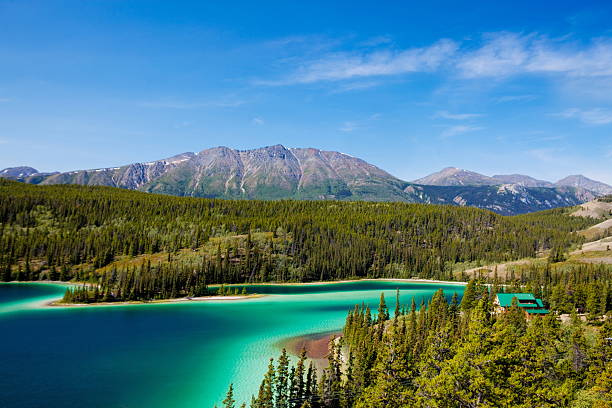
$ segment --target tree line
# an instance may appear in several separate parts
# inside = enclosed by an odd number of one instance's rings
[[[158,195],[106,187],[71,186],[37,186],[0,179],[0,280],[70,280],[97,285],[98,299],[117,300],[145,300],[207,293],[207,285],[222,283],[248,283],[272,281],[304,281],[364,278],[407,278],[415,276],[424,278],[453,279],[451,265],[458,262],[501,261],[533,256],[539,251],[554,248],[564,249],[581,242],[583,238],[572,232],[596,223],[592,219],[568,216],[566,210],[560,209],[512,217],[504,217],[482,209],[420,204],[320,201],[259,201],[207,199]],[[227,237],[237,237],[230,244],[222,240]],[[267,238],[254,239],[265,232]]]

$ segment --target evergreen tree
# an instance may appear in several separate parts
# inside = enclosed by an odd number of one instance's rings
[[[384,324],[385,321],[389,320],[389,315],[385,300],[384,293],[381,293],[379,305],[378,310],[378,316],[377,318],[378,324]]]
[[[233,397],[233,384],[230,384],[230,385],[225,398],[222,403],[224,408],[235,408],[235,401]]]

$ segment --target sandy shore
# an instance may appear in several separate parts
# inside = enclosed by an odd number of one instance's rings
[[[237,301],[263,297],[270,295],[258,294],[249,294],[251,295],[227,296],[186,297],[180,298],[140,301],[106,302],[93,303],[71,304],[60,303],[60,299],[56,299],[47,303],[46,306],[59,307],[80,307],[115,306],[157,304],[171,304],[179,302],[218,301]],[[219,284],[209,285],[209,287],[218,287],[223,286],[227,287],[238,286],[263,286],[286,285],[300,285],[304,286],[313,285],[329,285],[347,283],[353,283],[367,281],[375,281],[398,282],[429,284],[466,285],[467,282],[437,280],[413,278],[403,279],[386,278],[372,279],[341,280],[333,281],[303,282],[292,282],[288,283],[280,282],[270,282],[246,284]],[[6,282],[15,284],[22,283],[51,284],[59,285],[74,286],[93,285],[90,283],[69,282],[55,281],[22,281],[14,282]]]
[[[142,305],[161,304],[171,304],[189,302],[223,301],[238,301],[262,297],[266,295],[252,294],[253,295],[230,296],[217,296],[195,297],[189,297],[166,299],[162,299],[143,301],[132,301],[110,302],[84,303],[69,303],[71,304],[61,303],[59,299],[47,303],[47,306],[58,307],[87,307],[110,306]]]

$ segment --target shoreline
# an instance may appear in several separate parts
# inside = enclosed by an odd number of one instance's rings
[[[368,281],[380,281],[416,283],[433,284],[465,285],[469,282],[457,281],[449,281],[415,278],[363,278],[361,279],[350,279],[330,281],[300,282],[269,282],[247,283],[225,284],[212,284],[207,286],[212,287],[217,287],[224,286],[228,287],[237,286],[270,286],[281,285],[285,286],[296,285],[304,286],[315,285],[325,285],[347,283],[352,283]]]
[[[172,304],[194,302],[221,301],[238,301],[263,297],[266,295],[254,294],[249,295],[233,296],[220,296],[188,297],[164,299],[145,300],[135,301],[104,302],[88,303],[60,303],[58,299],[48,302],[45,306],[57,308],[68,307],[74,307],[123,306],[145,305],[160,304]]]
[[[232,301],[238,301],[273,296],[269,294],[246,294],[248,295],[230,296],[220,296],[188,297],[139,301],[104,302],[92,303],[75,303],[69,304],[59,303],[61,298],[55,299],[46,303],[45,307],[61,308],[64,307],[92,307],[123,306],[148,305],[155,304],[173,304],[191,302]],[[366,278],[364,279],[329,281],[306,282],[275,282],[228,284],[219,284],[209,285],[210,287],[254,286],[299,285],[303,286],[320,285],[327,285],[362,282],[366,281],[401,282],[421,284],[435,284],[456,285],[465,286],[468,282],[454,281],[447,281],[427,279],[411,278]],[[7,284],[43,284],[63,286],[93,285],[90,283],[68,282],[58,281],[47,281],[21,281],[1,282]]]

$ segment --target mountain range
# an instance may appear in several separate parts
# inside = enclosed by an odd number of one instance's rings
[[[0,171],[0,177],[41,185],[62,184],[101,185],[172,195],[232,199],[279,199],[395,201],[473,206],[491,210],[504,215],[517,214],[583,203],[600,195],[612,193],[612,187],[580,176],[570,176],[556,183],[552,183],[521,175],[501,175],[489,177],[465,170],[449,168],[412,182],[406,182],[363,160],[342,153],[311,148],[286,148],[280,144],[251,150],[238,150],[222,147],[207,149],[197,153],[189,152],[156,161],[130,164],[124,166],[66,172],[42,173],[31,167],[8,168]]]
[[[412,181],[417,184],[444,186],[462,186],[466,185],[479,186],[506,184],[515,184],[527,187],[573,187],[585,189],[600,195],[612,194],[612,187],[604,183],[590,179],[582,175],[570,175],[554,183],[549,181],[539,180],[529,176],[518,174],[486,176],[475,172],[453,167],[448,167],[438,172],[428,175],[428,176]]]

